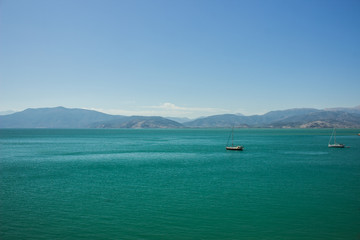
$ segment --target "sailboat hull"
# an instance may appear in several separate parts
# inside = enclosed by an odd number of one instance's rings
[[[328,147],[331,148],[343,148],[346,146],[344,144],[340,144],[334,143],[336,144],[328,144]]]
[[[245,148],[242,146],[232,146],[230,147],[226,147],[226,150],[236,150],[234,151],[238,150],[236,151],[241,151]]]

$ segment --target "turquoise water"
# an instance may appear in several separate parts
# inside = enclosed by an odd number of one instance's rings
[[[352,147],[343,149],[329,149],[327,145],[332,129],[310,130],[237,129],[234,136],[245,148],[244,152],[226,151],[225,147],[230,129],[133,130],[48,130],[44,129],[10,130],[1,129],[0,134],[0,239],[219,239],[360,239],[360,137],[356,135],[359,130],[337,130],[337,141]]]

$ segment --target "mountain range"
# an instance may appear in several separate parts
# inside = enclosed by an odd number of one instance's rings
[[[274,111],[269,112],[263,115],[245,116],[241,114],[226,114],[210,116],[184,122],[184,118],[178,121],[174,118],[171,119],[157,116],[131,116],[111,115],[91,110],[79,109],[72,109],[61,107],[27,109],[23,111],[1,116],[0,117],[0,128],[225,128],[232,127],[255,128],[334,128],[360,128],[360,106],[352,108],[334,108],[321,110],[310,108],[302,108]]]

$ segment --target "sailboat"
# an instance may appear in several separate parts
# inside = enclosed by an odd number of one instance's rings
[[[344,148],[345,146],[344,144],[336,143],[336,128],[334,128],[331,136],[329,140],[328,147],[331,148]],[[334,137],[334,141],[332,144],[331,142]]]
[[[242,146],[234,146],[233,139],[234,141],[234,128],[232,128],[231,136],[232,142],[230,147],[229,144],[230,135],[228,141],[226,148],[226,150],[234,150],[241,151],[245,148]]]

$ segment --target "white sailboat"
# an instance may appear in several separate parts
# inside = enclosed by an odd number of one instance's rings
[[[231,146],[229,145],[230,135],[228,141],[226,148],[226,150],[234,150],[241,151],[245,148],[242,146],[235,146],[234,143],[234,128],[232,128],[231,136],[232,142],[231,141]]]
[[[346,146],[343,144],[337,143],[336,140],[336,128],[334,128],[331,136],[329,140],[328,147],[331,148],[343,148]],[[334,139],[333,143],[331,143],[332,139]]]

